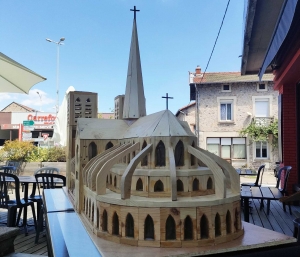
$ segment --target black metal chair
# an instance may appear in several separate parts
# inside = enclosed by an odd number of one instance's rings
[[[282,196],[286,196],[288,195],[287,186],[288,179],[292,168],[291,166],[285,166],[281,168],[280,168],[277,174],[277,182],[275,187],[278,188],[282,195]],[[286,204],[287,203],[283,202],[283,209],[285,213],[286,211]],[[290,203],[288,203],[289,207],[289,211],[291,215],[292,213],[292,212]],[[260,209],[261,208],[262,210],[263,206],[263,201],[261,201]],[[283,177],[281,176],[282,172],[286,172],[285,173]],[[271,201],[269,200],[268,200],[266,201]],[[283,181],[281,180],[283,179]],[[269,211],[268,209],[267,211]]]
[[[39,195],[41,195],[41,190],[44,189],[50,189],[61,188],[65,186],[66,186],[66,177],[62,175],[56,174],[43,173],[41,174],[36,174],[35,177],[37,182]],[[36,245],[38,243],[39,237],[40,232],[43,230],[44,212],[43,205],[42,205],[39,211],[38,216],[38,223],[35,241]]]
[[[23,210],[24,208],[23,217],[23,222],[22,226],[24,227],[25,235],[28,235],[27,228],[27,207],[30,206],[32,210],[35,228],[37,226],[34,205],[33,201],[26,201],[20,198],[20,191],[19,193],[20,183],[17,175],[0,172],[0,208],[4,208],[8,210],[7,219],[7,227],[13,227],[18,225]],[[11,184],[14,184],[15,199],[13,200],[9,199],[8,190]],[[19,213],[16,222],[16,214],[19,207]]]
[[[265,167],[265,164],[264,164],[260,166],[257,172],[257,174],[256,179],[254,183],[242,183],[241,186],[259,187],[260,187],[262,183],[263,175]]]
[[[37,214],[39,214],[42,204],[42,195],[38,194],[39,195],[35,195],[36,191],[36,186],[34,183],[31,194],[28,197],[28,199],[32,201],[37,203]],[[58,168],[54,167],[44,167],[35,171],[34,175],[41,174],[59,174],[60,170]]]

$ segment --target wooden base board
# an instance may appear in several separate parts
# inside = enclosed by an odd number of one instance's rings
[[[103,257],[112,257],[122,254],[122,257],[149,257],[158,256],[156,257],[165,256],[192,256],[229,253],[239,251],[245,252],[250,249],[259,252],[271,247],[280,246],[284,247],[297,242],[295,238],[253,225],[249,223],[243,222],[244,234],[232,241],[217,245],[191,247],[185,248],[176,246],[173,248],[157,247],[153,247],[138,246],[134,246],[122,244],[118,244],[98,237],[87,227],[86,228],[91,238],[101,253]]]

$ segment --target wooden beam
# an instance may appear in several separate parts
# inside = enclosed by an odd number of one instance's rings
[[[188,152],[203,162],[211,171],[213,173],[215,185],[215,193],[217,197],[221,198],[225,198],[226,196],[225,180],[225,176],[222,170],[217,164],[214,160],[204,153],[195,148],[191,146],[188,146]]]
[[[129,199],[130,197],[131,188],[132,176],[134,172],[136,167],[146,155],[152,151],[153,146],[152,144],[148,144],[145,148],[140,151],[131,161],[124,172],[121,178],[120,188],[121,190],[121,199]]]
[[[169,158],[170,172],[171,190],[171,195],[172,201],[177,201],[177,180],[176,167],[174,153],[172,146],[168,148],[169,154]]]
[[[113,157],[104,164],[98,173],[97,177],[96,178],[96,191],[98,195],[104,195],[106,192],[106,178],[114,164],[115,164],[122,158],[126,156],[134,151],[136,151],[140,150],[140,143],[138,142],[136,143]]]

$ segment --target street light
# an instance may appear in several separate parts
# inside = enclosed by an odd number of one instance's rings
[[[42,111],[42,98],[41,100],[42,96],[37,90],[37,93],[39,96],[41,104],[40,111],[41,113]]]
[[[63,36],[58,42],[52,40],[48,38],[46,38],[46,41],[54,43],[57,45],[57,63],[56,80],[56,89],[57,91],[56,90],[57,95],[56,110],[56,116],[59,110],[59,46],[63,44],[62,42],[66,40],[65,39]]]

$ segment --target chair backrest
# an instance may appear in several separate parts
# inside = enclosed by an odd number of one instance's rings
[[[255,184],[255,186],[260,186],[262,184],[262,180],[265,167],[265,164],[264,164],[260,166],[258,170],[256,179]]]
[[[18,161],[9,161],[9,159],[6,163],[6,166],[12,166],[16,168],[16,170],[15,174],[18,175],[19,175],[19,174],[21,171],[22,166],[22,162]]]
[[[34,175],[39,174],[59,174],[60,170],[58,168],[52,167],[44,167],[42,168],[41,168],[35,171]]]
[[[14,166],[0,166],[0,172],[8,173],[9,174],[13,174],[17,175],[17,168]]]
[[[64,186],[66,186],[66,177],[62,175],[56,174],[44,173],[40,173],[42,174],[36,174],[35,177],[38,185],[39,195],[41,186],[42,184],[43,189],[47,189],[60,188]]]
[[[292,168],[291,166],[285,166],[281,168],[278,172],[277,177],[277,181],[276,186],[278,189],[280,185],[283,184],[283,185],[280,189],[281,193],[284,194],[286,193],[287,189],[287,184],[290,172]],[[281,174],[284,170],[285,172],[284,176],[283,180],[284,179],[283,183],[279,183],[281,182]]]
[[[9,199],[8,193],[8,189],[12,186],[12,182],[14,184],[15,198],[17,205],[21,205],[19,188],[20,184],[19,179],[16,175],[3,172],[0,172],[0,207],[3,208],[7,208]]]

